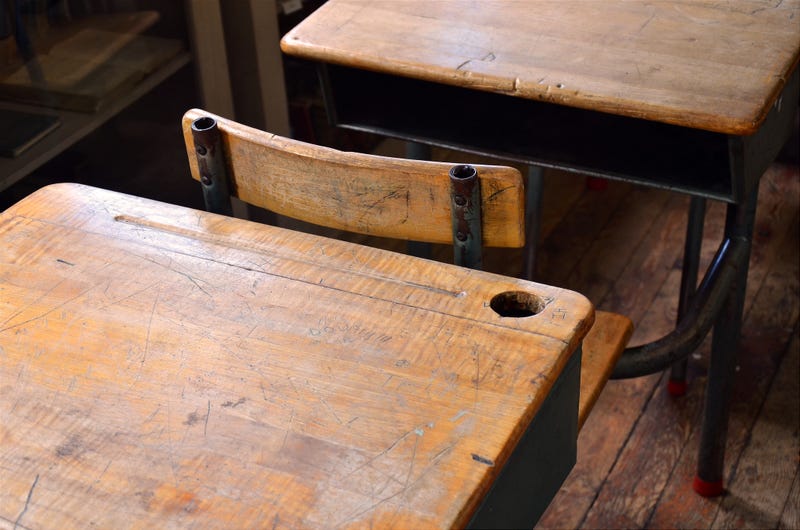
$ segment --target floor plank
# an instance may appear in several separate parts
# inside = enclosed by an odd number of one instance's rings
[[[794,406],[796,397],[800,391],[800,382],[797,375],[800,371],[800,346],[796,332],[778,369],[763,407],[753,428],[748,442],[728,487],[728,494],[723,500],[711,528],[774,528],[778,526],[784,506],[790,501],[789,494],[800,465],[792,466],[786,463],[797,459],[800,448],[798,429],[800,422],[800,410]]]

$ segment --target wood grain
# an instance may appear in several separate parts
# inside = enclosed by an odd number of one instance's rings
[[[785,505],[793,500],[773,493],[779,491],[790,491],[798,472],[799,462],[795,466],[787,465],[800,456],[800,442],[798,430],[800,423],[800,411],[793,404],[800,390],[798,378],[800,371],[800,348],[796,334],[777,370],[770,389],[747,444],[740,458],[728,489],[728,495],[723,501],[712,528],[777,528]]]
[[[598,310],[595,314],[595,322],[583,342],[583,354],[581,364],[581,380],[578,419],[579,430],[588,418],[599,396],[606,384],[616,363],[626,346],[633,331],[633,324],[630,319],[622,315]]]
[[[434,243],[453,243],[449,171],[454,164],[401,159],[340,151],[266,133],[194,108],[183,116],[183,129],[189,163],[194,179],[200,179],[191,131],[191,122],[198,117],[209,116],[217,120],[224,147],[229,179],[234,187],[230,192],[246,202],[283,215],[331,228],[378,236]],[[490,247],[522,247],[524,243],[524,186],[518,169],[505,166],[478,165],[477,169],[480,181],[483,245]]]
[[[284,52],[309,59],[531,99],[730,134],[750,134],[758,128],[797,63],[800,46],[797,29],[800,0],[719,2],[708,0],[693,2],[670,1],[648,2],[585,0],[579,2],[494,0],[490,1],[331,0],[293,29],[281,40]]]
[[[200,526],[207,527],[463,526],[492,482],[561,369],[594,320],[589,300],[571,291],[424,260],[77,185],[48,186],[0,215],[0,232],[5,258],[0,266],[0,434],[0,521],[19,526],[106,527]],[[538,298],[543,310],[529,318],[503,318],[487,306],[493,295],[520,290]]]

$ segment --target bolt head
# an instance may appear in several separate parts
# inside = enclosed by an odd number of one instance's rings
[[[462,206],[466,205],[466,201],[467,202],[465,197],[461,195],[456,195],[454,198],[455,205]]]
[[[206,146],[204,146],[200,145],[196,146],[196,153],[202,156],[206,155],[207,151],[208,150],[204,147]]]
[[[467,234],[461,231],[459,231],[460,232],[457,232],[456,237],[459,241],[463,241],[462,242],[467,240]]]

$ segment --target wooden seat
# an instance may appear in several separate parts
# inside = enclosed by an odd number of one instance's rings
[[[632,321],[626,316],[605,311],[595,311],[595,322],[583,341],[583,346],[578,421],[578,428],[582,427],[610,376],[614,366],[627,344],[633,331]]]
[[[520,248],[525,243],[524,188],[521,174],[515,168],[492,165],[469,166],[438,162],[401,159],[340,151],[285,138],[249,127],[198,109],[192,109],[183,116],[182,126],[192,176],[202,184],[207,207],[210,211],[231,215],[230,196],[282,215],[331,228],[375,236],[435,243],[453,244],[455,264],[480,269],[482,246]],[[594,325],[584,339],[578,425],[582,427],[632,332],[632,322],[622,315],[596,311]]]

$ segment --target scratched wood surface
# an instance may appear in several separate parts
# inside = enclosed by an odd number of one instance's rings
[[[20,528],[227,527],[459,526],[465,523],[594,317],[591,303],[574,292],[196,211],[73,184],[50,185],[1,214],[0,318],[0,524]],[[499,317],[489,306],[490,298],[508,290],[528,293],[541,312],[528,318]]]
[[[196,119],[207,116],[216,120],[222,143],[232,193],[244,201],[282,215],[327,227],[382,237],[452,244],[453,238],[449,171],[455,164],[386,157],[338,150],[306,143],[252,128],[199,109],[192,109],[183,116],[182,124],[189,165],[195,180],[201,180],[190,126]],[[520,172],[514,167],[481,164],[474,166],[480,178],[482,242],[484,246],[503,247],[522,247],[525,241],[524,224],[524,188]]]
[[[622,0],[530,1],[330,0],[285,36],[281,46],[286,53],[304,58],[460,86],[730,134],[749,134],[757,129],[798,60],[800,0],[680,1],[637,2]]]

